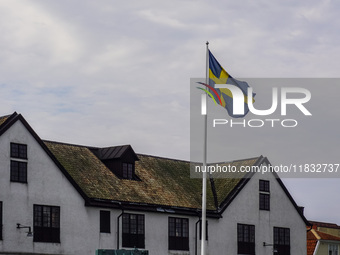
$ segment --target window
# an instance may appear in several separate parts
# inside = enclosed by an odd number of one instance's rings
[[[260,205],[259,203],[260,210],[268,210],[269,212],[270,208],[270,195],[268,194],[264,194],[260,193],[260,203],[259,201]]]
[[[290,229],[288,228],[284,228],[274,227],[274,249],[278,250],[277,251],[276,255],[290,255]]]
[[[11,160],[11,175],[10,177],[12,182],[19,182],[26,183],[27,181],[27,162],[23,162]]]
[[[270,182],[266,180],[259,180],[259,191],[268,192],[270,192]]]
[[[27,159],[27,145],[23,144],[13,143],[11,143],[11,157],[14,158]]]
[[[2,210],[2,203],[0,200],[0,239],[1,241],[3,237],[2,236],[3,221],[3,220],[2,217],[3,219],[2,213],[3,215]]]
[[[33,214],[34,222],[34,230],[33,228],[34,236],[34,242],[43,242],[60,243],[60,207],[54,206],[34,205],[34,216]]]
[[[261,210],[265,210],[269,211],[270,209],[270,182],[266,180],[259,180],[259,192],[260,190],[259,197],[259,209]]]
[[[199,223],[200,225],[199,224],[200,229],[199,238],[201,241],[202,237],[202,221],[201,219]],[[206,240],[208,240],[208,221],[206,221]]]
[[[255,226],[253,225],[239,224],[237,224],[237,230],[238,250],[238,254],[255,254]]]
[[[181,218],[169,217],[169,241],[168,246],[169,244],[169,250],[189,250],[189,220],[186,218]]]
[[[134,173],[133,168],[134,168],[132,163],[123,163],[123,178],[128,179],[133,179],[133,171]]]
[[[122,245],[123,247],[138,248],[145,248],[145,229],[144,216],[145,215],[124,213],[123,216],[122,221],[123,219],[122,228]]]
[[[11,143],[10,150],[11,161],[10,162],[10,179],[12,182],[16,182],[27,183],[27,145],[23,144],[13,143]]]
[[[338,245],[336,244],[329,244],[328,247],[328,254],[331,255],[338,255]]]
[[[110,211],[102,211],[101,209],[100,214],[100,232],[103,233],[110,233]]]

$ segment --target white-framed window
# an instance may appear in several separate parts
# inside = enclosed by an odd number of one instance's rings
[[[331,255],[338,255],[338,244],[329,244],[328,247],[328,254]]]

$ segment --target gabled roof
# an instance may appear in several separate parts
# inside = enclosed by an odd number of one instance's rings
[[[201,190],[202,180],[190,178],[190,162],[134,153],[130,145],[101,148],[83,146],[47,141],[42,141],[26,121],[20,114],[15,113],[9,116],[0,117],[0,135],[11,127],[19,119],[27,129],[84,199],[87,206],[95,206],[153,211],[171,211],[183,214],[199,215],[201,210]],[[207,184],[207,216],[212,217],[220,217],[223,212],[247,183],[254,173],[242,173],[236,178],[210,179]],[[121,158],[128,150],[132,150],[136,160],[135,165],[135,170],[140,180],[130,180],[118,178],[101,160]],[[264,163],[270,164],[266,157],[259,157],[223,163],[238,168],[242,166],[260,165]],[[275,172],[273,172],[278,182],[306,224],[310,225]]]

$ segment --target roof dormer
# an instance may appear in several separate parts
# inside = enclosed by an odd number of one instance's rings
[[[136,180],[140,180],[135,172],[135,161],[140,160],[130,145],[124,145],[122,146],[117,146],[102,148],[96,148],[91,150],[111,171],[118,177],[122,179]]]

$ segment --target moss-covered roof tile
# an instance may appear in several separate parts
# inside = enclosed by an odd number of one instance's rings
[[[0,116],[0,127],[8,118],[12,115],[7,115],[5,116]]]
[[[99,158],[94,155],[88,147],[51,142],[44,141],[46,145],[63,167],[84,193],[89,198],[137,203],[190,208],[197,209],[201,207],[201,189],[202,179],[190,179],[190,162],[186,161],[176,160],[138,154],[139,161],[135,161],[135,171],[140,180],[129,180],[118,178],[115,174],[111,172]],[[217,199],[219,204],[223,202],[226,197],[241,179],[216,179],[215,183]],[[215,210],[214,198],[210,183],[208,181],[207,192],[207,209]],[[256,158],[251,160],[234,162],[231,164],[255,164]]]

